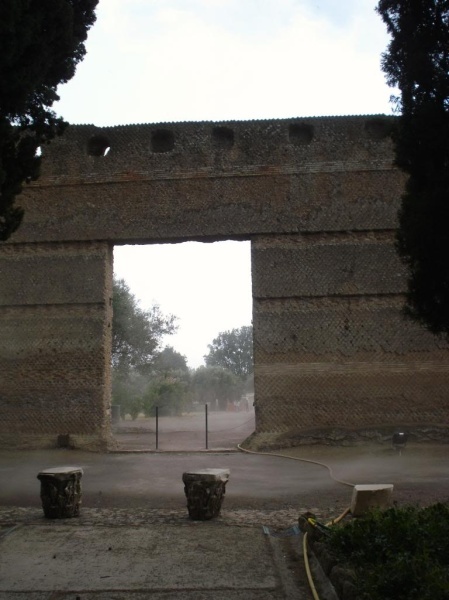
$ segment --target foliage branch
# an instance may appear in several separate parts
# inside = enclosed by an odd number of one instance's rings
[[[56,90],[59,84],[67,82],[74,76],[77,64],[83,59],[86,53],[85,44],[88,31],[95,22],[95,9],[99,0],[3,0],[0,4],[0,241],[6,240],[19,226],[23,218],[23,210],[15,205],[15,199],[22,190],[23,182],[38,179],[41,159],[37,152],[38,148],[63,132],[67,124],[62,118],[57,116],[51,107],[59,98]]]
[[[396,248],[409,271],[406,313],[435,333],[449,334],[449,198],[449,2],[445,0],[380,0],[376,9],[386,24],[391,40],[382,58],[382,66],[389,85],[398,88],[400,95],[392,97],[398,117],[398,125],[393,135],[396,163],[408,176],[399,214],[399,225]]]

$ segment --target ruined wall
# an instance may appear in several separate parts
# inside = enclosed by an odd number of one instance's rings
[[[108,441],[111,263],[112,244],[174,242],[192,240],[251,239],[252,251],[257,434],[253,444],[291,443],[316,437],[334,439],[357,432],[403,426],[445,432],[448,425],[448,346],[401,316],[405,276],[393,248],[397,209],[405,178],[393,167],[389,133],[393,120],[379,117],[343,117],[224,123],[193,123],[127,126],[101,129],[90,126],[71,127],[63,138],[44,148],[42,178],[28,186],[19,200],[27,214],[21,228],[0,250],[0,309],[0,407],[8,417],[0,425],[0,444],[33,439],[34,444],[52,443],[58,434],[70,434],[75,444],[101,447]]]
[[[447,345],[418,325],[404,321],[401,311],[403,305],[404,273],[393,247],[393,234],[389,232],[334,233],[259,238],[253,242],[254,329],[258,423],[258,445],[277,443],[284,445],[317,441],[324,437],[331,442],[380,438],[400,426],[422,439],[440,439],[446,437],[448,420],[448,392]]]
[[[106,448],[110,437],[110,403],[111,297],[112,259],[110,246],[106,243],[84,242],[84,243],[0,245],[0,445],[4,447],[50,447],[67,445],[96,449]]]
[[[21,203],[26,209],[25,221],[10,242],[22,242],[107,240],[114,244],[213,239],[249,239],[258,234],[391,229],[395,226],[398,201],[403,185],[403,178],[392,166],[391,146],[383,120],[374,118],[349,117],[227,123],[223,125],[211,123],[187,123],[168,125],[141,125],[98,129],[92,126],[71,127],[64,137],[43,148],[43,167],[40,179],[26,187]],[[96,155],[106,147],[111,148],[106,156]]]

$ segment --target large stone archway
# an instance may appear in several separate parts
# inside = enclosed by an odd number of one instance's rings
[[[252,247],[256,420],[255,444],[288,443],[299,440],[367,436],[402,425],[432,436],[448,432],[448,345],[401,317],[405,274],[393,248],[396,214],[405,178],[392,166],[392,151],[388,133],[393,120],[383,117],[340,117],[221,123],[193,123],[124,126],[100,129],[93,126],[71,126],[65,136],[44,149],[41,179],[27,186],[19,201],[26,211],[23,225],[7,243],[0,244],[0,445],[4,447],[41,447],[57,445],[58,436],[70,436],[71,445],[101,450],[110,444],[110,372],[112,249],[114,244],[179,242],[189,240],[250,239]]]

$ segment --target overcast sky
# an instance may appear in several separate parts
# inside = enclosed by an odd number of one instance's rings
[[[370,0],[99,0],[97,20],[89,35],[86,56],[73,80],[59,89],[61,100],[54,109],[72,124],[108,125],[211,120],[215,121],[338,115],[391,113],[390,93],[380,68],[380,56],[389,41],[384,25],[374,10],[376,3]],[[164,312],[178,315],[180,332],[166,341],[187,357],[191,368],[202,364],[208,345],[218,332],[251,324],[250,243],[225,242],[218,244],[191,244],[156,246],[127,246],[114,249],[115,274],[125,279],[145,308],[157,302]]]

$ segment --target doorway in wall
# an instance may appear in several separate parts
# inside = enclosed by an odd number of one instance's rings
[[[112,365],[112,426],[119,449],[154,450],[193,450],[234,448],[254,431],[255,423],[253,402],[252,351],[252,300],[250,242],[225,241],[212,243],[188,242],[175,244],[118,246],[114,248],[113,342]]]

